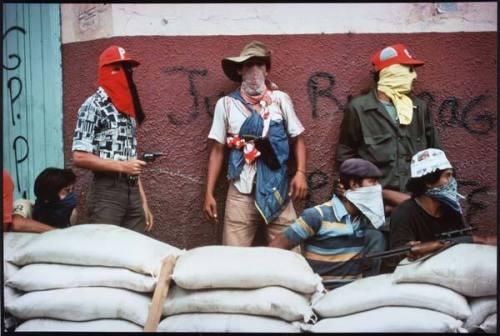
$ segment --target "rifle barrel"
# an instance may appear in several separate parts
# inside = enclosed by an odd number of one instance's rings
[[[407,253],[411,250],[411,246],[405,246],[403,247],[402,247],[390,250],[379,252],[374,253],[369,255],[366,255],[364,258],[368,259],[373,258],[377,258],[393,256]]]

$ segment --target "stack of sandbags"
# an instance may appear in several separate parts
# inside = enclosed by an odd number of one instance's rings
[[[471,332],[481,329],[485,331],[491,332],[496,330],[497,267],[497,246],[475,244],[457,244],[427,259],[415,262],[410,262],[405,259],[398,266],[394,273],[394,282],[399,283],[430,283],[451,289],[463,295],[469,300],[471,308],[471,316],[465,321],[464,328]]]
[[[3,238],[3,252],[4,254],[3,267],[4,299],[4,303],[10,302],[21,295],[21,292],[11,288],[4,285],[19,269],[19,267],[12,263],[6,260],[10,260],[16,251],[17,251],[31,240],[40,234],[33,233],[5,232],[4,231]]]
[[[428,284],[394,284],[392,274],[384,274],[358,280],[329,292],[312,306],[320,319],[318,323],[307,329],[313,332],[455,332],[461,330],[462,320],[467,319],[471,314],[469,306],[465,297],[449,289],[439,286]]]
[[[3,294],[4,304],[7,305],[23,294],[22,292],[4,285],[20,268],[6,260],[10,259],[14,252],[39,234],[33,233],[3,232],[3,253],[4,257],[3,264]],[[16,323],[15,319],[11,316],[5,315],[2,314],[5,327],[10,330],[10,329],[15,327]]]
[[[469,332],[476,332],[480,329],[488,333],[492,333],[496,332],[496,325],[497,317],[496,319],[497,309],[497,296],[484,296],[486,297],[471,298],[469,302],[471,310],[471,316],[466,320],[464,324],[464,328]]]
[[[181,251],[174,247],[133,231],[113,225],[101,224],[86,224],[43,233],[15,251],[8,261],[23,267],[5,282],[7,286],[24,291],[23,295],[6,305],[6,309],[19,319],[28,321],[18,327],[17,331],[141,331],[146,322],[149,311],[149,307],[156,282],[155,277],[159,274],[162,260],[169,255],[178,255]]]
[[[265,247],[206,246],[193,249],[180,256],[176,263],[172,277],[175,283],[172,287],[164,304],[163,315],[167,317],[159,324],[158,331],[169,332],[300,332],[299,324],[317,320],[310,306],[311,299],[321,296],[324,290],[319,276],[313,272],[306,260],[300,255],[287,250]]]

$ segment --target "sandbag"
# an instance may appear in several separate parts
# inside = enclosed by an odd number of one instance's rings
[[[3,279],[4,283],[3,294],[3,300],[5,307],[5,311],[10,313],[9,309],[6,307],[8,303],[11,303],[23,294],[21,291],[5,286],[5,282],[9,280],[13,275],[19,271],[19,267],[10,262],[7,261],[8,258],[12,257],[13,253],[33,239],[41,234],[35,233],[13,232],[3,232],[3,253],[4,258],[3,261]],[[14,319],[9,318],[8,321],[4,319],[4,323],[10,324]]]
[[[16,251],[33,239],[39,236],[41,234],[35,233],[11,232],[3,232],[3,244],[4,258],[3,262],[4,272],[4,281],[6,281],[15,273],[19,270],[19,267],[10,262],[6,260],[10,260]]]
[[[392,274],[381,274],[381,275],[364,278],[330,291],[313,305],[313,309],[320,317],[334,317],[352,314],[380,307],[389,306],[400,306],[424,308],[441,312],[459,319],[465,319],[471,315],[471,311],[465,297],[449,289],[431,284],[404,283],[398,284],[393,283]]]
[[[258,288],[272,286],[281,286],[299,292],[309,294],[323,290],[320,276],[314,273],[304,257],[296,253],[282,249],[266,247],[205,246],[196,248],[188,251],[179,257],[173,272],[172,278],[178,286],[189,290],[223,288]]]
[[[23,267],[6,282],[6,285],[23,291],[33,291],[62,288],[85,287],[109,287],[129,289],[140,292],[150,292],[154,291],[155,285],[155,280],[150,276],[128,270],[129,269],[97,266],[81,266],[58,264],[50,264],[41,263],[27,265]]]
[[[160,332],[218,332],[222,333],[229,332],[266,332],[295,333],[300,332],[300,329],[290,323],[275,318],[237,314],[227,314],[195,313],[193,314],[181,314],[168,317],[161,321],[157,330]]]
[[[12,256],[11,261],[17,265],[24,265],[34,263],[55,263],[75,265],[105,266],[126,268],[140,273],[158,275],[162,260],[169,255],[177,255],[182,252],[177,248],[142,234],[115,225],[105,224],[83,224],[61,229],[55,230],[44,233],[30,241],[30,243],[23,246]]]
[[[462,321],[457,320],[450,316],[436,311],[419,308],[403,307],[382,307],[371,310],[341,317],[326,318],[311,326],[303,326],[303,331],[320,332],[421,332],[455,332],[464,331],[461,327]]]
[[[8,281],[13,275],[19,271],[20,267],[17,266],[10,262],[8,262],[4,259],[3,265],[4,265],[3,271],[4,283]]]
[[[60,320],[48,319],[33,319],[25,322],[15,329],[16,332],[24,331],[27,332],[33,331],[34,332],[45,332],[49,331],[60,332],[143,332],[143,327],[125,320],[111,319],[91,320],[93,321],[77,322]]]
[[[487,297],[482,297],[471,299],[470,302],[471,315],[465,322],[463,327],[470,332],[476,331],[479,327],[486,319],[490,315],[497,312],[497,296],[489,296]]]
[[[4,259],[9,258],[13,253],[33,239],[40,236],[42,234],[36,233],[14,232],[3,232],[3,239]]]
[[[398,265],[393,275],[396,283],[408,282],[429,283],[438,285],[452,289],[465,296],[476,297],[496,295],[497,271],[497,247],[493,246],[476,244],[458,244],[447,249],[429,258],[419,261],[409,262],[406,258]]]
[[[84,287],[80,288],[71,288],[29,292],[23,295],[9,304],[6,303],[6,309],[17,318],[24,320],[39,318],[44,318],[57,319],[71,321],[85,321],[99,319],[123,319],[143,326],[146,322],[149,311],[149,305],[151,298],[146,295],[123,289],[99,287]]]
[[[488,333],[497,333],[497,314],[495,313],[487,317],[485,321],[481,324],[479,328],[485,332]]]
[[[164,305],[163,310],[163,315],[174,315],[184,313],[235,313],[276,317],[289,321],[301,321],[306,322],[311,321],[315,322],[316,318],[309,305],[309,298],[285,288],[275,286],[256,289],[239,289],[234,290],[228,289],[202,290],[185,290],[178,286],[173,286],[169,293]]]
[[[15,289],[5,286],[4,287],[4,298],[5,310],[9,312],[10,312],[8,309],[8,305],[24,294],[24,293]]]

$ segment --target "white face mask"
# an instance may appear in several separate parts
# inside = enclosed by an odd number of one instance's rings
[[[345,193],[345,197],[359,209],[363,215],[367,217],[375,228],[380,228],[385,222],[385,215],[382,196],[382,188],[380,184],[375,185],[367,187],[361,187],[355,190],[347,190]]]

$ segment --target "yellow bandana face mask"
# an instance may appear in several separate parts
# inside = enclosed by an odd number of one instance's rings
[[[395,64],[381,70],[379,74],[378,90],[386,94],[390,98],[396,109],[400,124],[407,125],[411,123],[413,114],[413,104],[411,99],[406,95],[410,93],[413,80],[415,80],[417,76],[415,71],[410,72],[411,67],[399,64]]]

